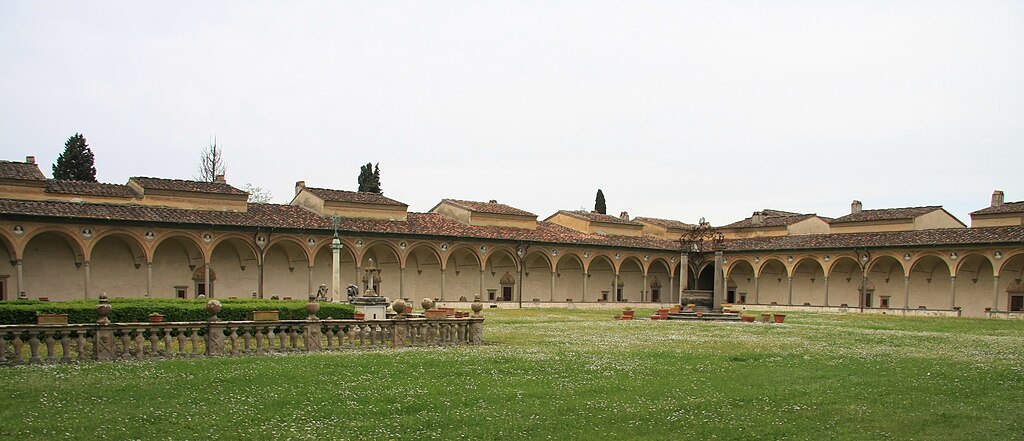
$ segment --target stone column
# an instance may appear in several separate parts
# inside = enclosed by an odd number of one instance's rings
[[[792,297],[793,299],[793,291],[792,286],[793,288],[792,276],[787,276],[788,282],[788,305],[792,306],[793,304]]]
[[[618,278],[619,276],[616,272],[614,275],[612,287],[612,301],[619,301],[618,294]]]
[[[308,278],[307,282],[308,288],[308,296],[315,296],[316,292],[314,285],[314,276],[313,278],[314,270],[314,266],[309,264],[308,269]]]
[[[23,264],[21,259],[16,260],[16,290],[14,298],[17,298],[24,289],[23,274]]]
[[[689,279],[688,254],[684,253],[680,253],[680,271],[679,298],[679,302],[682,306],[684,292]]]
[[[724,303],[725,285],[723,270],[723,260],[724,256],[722,251],[715,251],[714,272],[714,285],[712,309],[720,308],[721,303]]]
[[[355,276],[353,284],[357,286],[357,287],[361,287],[361,282],[362,270],[361,266],[356,266],[355,269]]]
[[[210,284],[210,262],[205,262],[204,267],[204,272],[205,296],[208,298],[212,298],[212,292]]]
[[[910,287],[909,276],[905,276],[905,293],[904,298],[905,296],[904,308],[909,309],[910,305],[909,299]]]
[[[406,268],[401,266],[400,271],[400,293],[399,298],[405,298],[404,288],[405,282],[405,272]]]
[[[829,305],[830,307],[829,300],[829,277],[825,275],[824,279],[825,299],[824,306],[828,307]]]
[[[956,306],[956,285],[955,287],[956,277],[951,275],[950,279],[951,287],[950,285],[951,293],[951,298],[950,309],[951,309]]]
[[[85,282],[84,295],[86,299],[88,299],[90,290],[91,280],[90,261],[84,261],[84,274]]]
[[[483,299],[485,292],[485,272],[482,268],[480,271],[480,276],[479,297]]]
[[[998,286],[999,280],[999,276],[993,275],[993,299],[992,310],[994,311],[998,310],[999,291]],[[20,276],[20,270],[19,272],[19,278]],[[20,266],[20,260],[19,263]]]
[[[587,273],[583,273],[583,289],[582,296],[580,300],[581,302],[585,302],[586,300],[586,296],[588,289],[588,284],[589,274]]]
[[[447,272],[443,269],[442,268],[441,273],[440,299],[442,301],[444,301],[445,295],[446,273]]]
[[[641,290],[641,302],[643,302],[649,300],[646,295],[647,294],[648,284],[648,278],[647,274],[643,274],[643,280]]]
[[[333,238],[330,246],[332,254],[332,295],[336,302],[341,302],[343,297],[347,303],[348,297],[341,294],[340,258],[340,253],[342,246],[340,239],[339,240],[337,237]]]
[[[670,291],[668,292],[671,292],[671,288],[674,284],[674,275],[669,274],[669,285]],[[667,303],[673,303],[673,301],[670,293],[670,296]],[[680,302],[676,302],[674,303],[678,303]]]
[[[258,273],[257,282],[257,298],[264,299],[264,270],[262,262],[257,262],[257,275]],[[207,289],[208,293],[208,297],[212,297],[212,290],[208,285]]]
[[[556,279],[556,272],[552,270],[551,277],[550,292],[549,296],[550,298],[549,302],[554,302],[555,287]]]
[[[152,297],[152,262],[147,262],[147,271],[146,294],[147,297]]]

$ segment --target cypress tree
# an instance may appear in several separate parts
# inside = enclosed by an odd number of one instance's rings
[[[52,167],[53,175],[53,179],[96,182],[96,170],[94,166],[94,154],[88,146],[83,135],[76,133],[66,141],[64,152],[59,155],[56,162]]]
[[[606,204],[605,197],[601,189],[598,189],[597,191],[594,210],[598,213],[602,214],[606,214]]]
[[[383,194],[380,185],[380,176],[379,163],[375,165],[371,163],[367,163],[366,165],[361,166],[358,178],[358,192],[369,192]]]

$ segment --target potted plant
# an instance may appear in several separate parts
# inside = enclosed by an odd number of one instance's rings
[[[775,313],[774,316],[774,322],[779,324],[784,323],[784,322],[786,315],[784,314]]]
[[[755,315],[745,314],[741,316],[742,321],[745,322],[751,323],[755,321]]]
[[[159,323],[164,321],[165,316],[162,314],[158,312],[153,312],[148,315],[148,318],[149,322],[155,323]]]
[[[635,312],[632,307],[627,307],[623,309],[622,313],[623,317],[628,317],[628,319],[632,319],[634,316]]]

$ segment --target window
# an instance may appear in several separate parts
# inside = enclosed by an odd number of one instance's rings
[[[1009,310],[1011,311],[1024,311],[1024,295],[1010,295]]]
[[[884,308],[889,308],[890,306],[889,307],[890,296],[880,296],[880,302],[879,307]]]
[[[511,286],[502,286],[502,300],[505,301],[512,301],[513,293],[513,287]]]
[[[185,286],[175,286],[175,297],[181,299],[186,299],[187,297],[187,287]]]

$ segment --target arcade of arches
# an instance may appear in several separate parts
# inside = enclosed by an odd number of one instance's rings
[[[0,295],[9,300],[22,291],[28,298],[71,299],[88,298],[104,292],[113,297],[195,297],[201,294],[216,297],[306,297],[323,285],[331,288],[333,275],[338,273],[342,286],[355,285],[362,290],[372,287],[386,297],[414,299],[432,297],[447,301],[471,300],[478,295],[486,301],[565,304],[590,302],[672,303],[710,296],[716,285],[715,269],[720,268],[724,283],[720,301],[746,304],[944,310],[962,309],[964,315],[983,316],[987,309],[1005,311],[1024,309],[1024,248],[968,247],[866,251],[835,249],[777,254],[727,250],[716,267],[714,255],[686,256],[667,250],[587,247],[569,244],[522,244],[498,240],[438,240],[343,235],[335,267],[330,235],[268,234],[250,232],[96,226],[83,230],[72,225],[19,222],[16,235],[8,221],[0,235]]]

